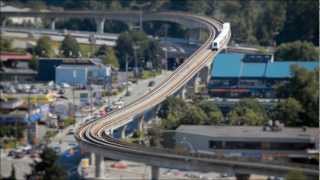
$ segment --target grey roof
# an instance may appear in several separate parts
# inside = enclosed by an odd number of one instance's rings
[[[24,74],[24,75],[27,74],[33,75],[37,74],[37,72],[31,69],[27,68],[10,68],[2,67],[0,70],[0,74]]]
[[[275,139],[279,138],[283,139],[306,140],[310,140],[310,139],[318,141],[319,128],[306,128],[306,132],[301,128],[295,128],[283,127],[281,131],[263,131],[263,126],[213,126],[191,125],[181,125],[177,130],[177,132],[192,134],[199,135],[207,136],[215,138],[251,138],[258,139],[256,138],[267,139]]]

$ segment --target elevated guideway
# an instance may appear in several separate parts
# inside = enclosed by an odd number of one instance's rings
[[[225,159],[220,159],[209,156],[194,156],[194,154],[179,154],[171,150],[151,148],[133,144],[129,144],[112,138],[112,131],[116,128],[128,123],[132,121],[134,117],[144,113],[143,112],[156,106],[166,99],[169,96],[178,93],[184,86],[204,69],[210,69],[211,61],[221,50],[225,49],[230,39],[231,32],[227,33],[224,38],[224,42],[217,51],[212,51],[210,47],[212,42],[220,32],[222,27],[222,22],[215,19],[193,15],[183,13],[165,12],[160,13],[144,13],[144,20],[161,20],[175,22],[184,24],[188,27],[199,27],[207,29],[209,33],[208,39],[204,42],[202,46],[196,51],[166,79],[151,91],[135,101],[119,110],[112,112],[106,117],[83,124],[78,128],[75,136],[79,143],[82,150],[93,153],[95,157],[95,162],[91,162],[95,165],[96,178],[104,178],[104,157],[142,162],[148,165],[152,166],[152,179],[158,179],[160,167],[200,171],[232,172],[238,177],[254,174],[280,176],[285,176],[290,171],[302,171],[306,176],[317,179],[319,174],[318,169],[314,169],[309,167],[298,167],[288,164],[275,164]],[[26,14],[10,12],[5,14],[5,17],[15,16],[56,18],[67,17],[80,17],[78,16],[93,17],[98,19],[113,18],[118,20],[139,21],[140,14],[136,12],[110,12],[106,13],[102,12],[69,12],[22,12]]]

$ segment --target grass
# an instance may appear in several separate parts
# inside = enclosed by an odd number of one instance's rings
[[[141,79],[146,79],[155,77],[161,74],[161,71],[157,71],[143,70],[142,74]]]
[[[5,140],[3,145],[4,147],[4,149],[13,149],[19,146],[20,143],[19,140],[13,139],[7,139],[9,140]]]
[[[71,125],[75,124],[75,118],[73,117],[69,117],[65,119],[64,122],[64,127],[67,127]]]
[[[80,51],[83,57],[88,57],[88,55],[90,55],[98,49],[98,46],[95,45],[93,46],[89,44],[85,44],[79,43]],[[55,41],[51,40],[52,48],[55,49],[59,49],[61,44],[61,42],[57,41]],[[32,41],[36,42],[37,40],[38,39],[30,38],[16,38],[16,39],[24,41]]]
[[[56,130],[52,131],[48,131],[46,132],[45,137],[49,139],[55,137],[58,133],[58,131]]]

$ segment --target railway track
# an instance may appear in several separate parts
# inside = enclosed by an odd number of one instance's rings
[[[82,124],[77,130],[75,136],[81,147],[85,150],[113,158],[124,159],[142,162],[147,164],[156,166],[180,169],[184,162],[186,169],[210,171],[215,166],[215,170],[222,171],[227,167],[236,172],[255,172],[258,174],[272,174],[277,173],[283,175],[292,170],[300,170],[312,177],[318,176],[318,171],[311,169],[262,163],[244,162],[232,160],[218,159],[206,157],[195,157],[191,154],[178,154],[172,150],[146,147],[135,144],[125,143],[113,138],[108,134],[109,130],[130,122],[134,116],[141,114],[146,110],[159,104],[169,96],[175,93],[197,74],[203,68],[209,64],[212,60],[222,49],[213,52],[210,47],[212,42],[222,28],[222,22],[215,19],[180,13],[159,13],[159,15],[173,16],[187,19],[201,23],[206,27],[209,33],[209,37],[198,50],[197,50],[181,65],[168,77],[164,80],[151,91],[119,110],[111,112],[108,116],[88,123]],[[230,32],[226,37],[224,48],[230,39]]]

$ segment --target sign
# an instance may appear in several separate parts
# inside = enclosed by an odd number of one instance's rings
[[[85,104],[89,102],[89,94],[87,93],[80,93],[80,104]]]

